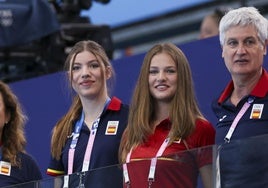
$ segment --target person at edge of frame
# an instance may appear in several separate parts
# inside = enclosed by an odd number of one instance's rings
[[[267,52],[267,48],[268,26],[267,19],[261,15],[257,8],[253,7],[241,7],[229,11],[222,17],[219,27],[219,38],[222,49],[222,55],[225,65],[231,76],[231,80],[219,96],[212,103],[212,109],[218,119],[216,126],[216,143],[219,147],[217,162],[217,186],[232,188],[242,187],[267,187],[268,167],[267,162],[268,150],[264,148],[268,147],[267,141],[268,133],[268,75],[267,71],[264,67],[264,58]]]

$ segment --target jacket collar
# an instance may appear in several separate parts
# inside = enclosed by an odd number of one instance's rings
[[[268,92],[268,75],[267,71],[263,68],[261,77],[260,78],[258,82],[254,88],[251,92],[250,94],[251,96],[260,97],[260,98],[265,96]],[[228,98],[231,94],[234,88],[234,86],[233,81],[230,81],[219,98],[218,101],[220,104]]]

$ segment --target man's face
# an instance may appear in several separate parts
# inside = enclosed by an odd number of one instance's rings
[[[222,56],[225,60],[225,64],[232,76],[238,75],[249,74],[253,74],[261,69],[263,62],[263,57],[266,53],[266,45],[261,43],[256,31],[255,27],[250,25],[248,26],[235,26],[226,31],[225,35],[225,39],[224,43],[222,47],[223,51],[222,52]]]

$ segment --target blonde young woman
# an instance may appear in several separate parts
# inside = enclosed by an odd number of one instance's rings
[[[114,75],[113,69],[104,49],[100,45],[93,41],[82,41],[75,44],[68,56],[66,60],[65,68],[68,73],[68,78],[72,87],[76,94],[74,97],[73,102],[68,112],[58,121],[53,130],[51,145],[51,158],[49,166],[47,170],[47,174],[54,176],[64,175],[79,172],[84,172],[99,168],[118,164],[118,150],[122,134],[127,123],[128,110],[128,106],[122,103],[118,98],[109,96],[108,91],[108,84]],[[90,182],[93,187],[106,186],[105,182],[110,183],[109,177],[113,179],[114,187],[118,187],[117,183],[120,184],[122,180],[120,172],[105,175],[106,178],[101,180],[94,178],[98,185]]]
[[[208,188],[212,186],[211,169],[212,155],[211,150],[197,154],[186,152],[195,149],[215,144],[214,143],[215,135],[215,131],[211,124],[205,119],[199,110],[195,96],[189,63],[181,50],[173,44],[168,43],[154,45],[146,55],[143,62],[131,103],[128,124],[121,143],[120,150],[120,159],[123,164],[124,176],[124,187],[157,187],[161,188],[166,187],[172,188],[185,187],[189,188],[196,187],[197,183],[198,172],[200,172],[205,187]]]

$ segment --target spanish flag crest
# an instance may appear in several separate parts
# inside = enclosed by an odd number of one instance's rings
[[[108,121],[106,129],[105,135],[116,135],[117,134],[118,124],[119,126],[119,121]]]
[[[254,104],[252,108],[251,115],[250,114],[250,119],[261,119],[262,111],[263,113],[264,104]]]
[[[11,170],[11,164],[7,162],[3,161],[0,161],[0,174],[8,176],[10,176]]]

